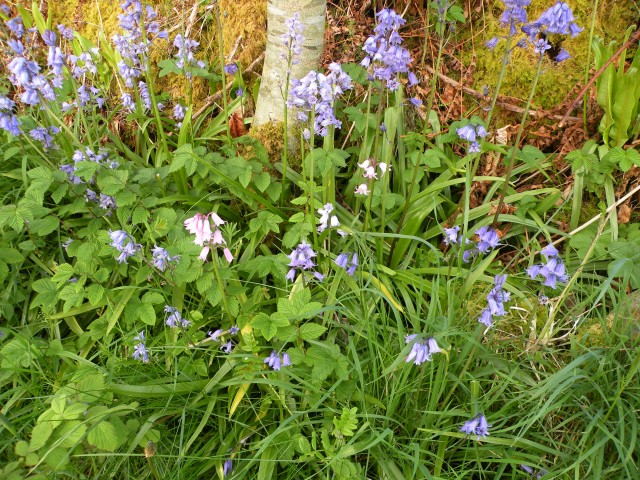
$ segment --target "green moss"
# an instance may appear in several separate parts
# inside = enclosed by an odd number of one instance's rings
[[[253,127],[250,131],[250,135],[261,143],[265,148],[269,157],[270,163],[273,164],[281,160],[284,146],[283,137],[283,122],[269,122],[262,125]]]
[[[564,39],[562,45],[574,58],[559,64],[546,59],[534,99],[535,107],[547,109],[561,104],[575,85],[584,81],[585,68],[589,47],[589,32],[595,3],[591,0],[573,0],[571,4],[578,24],[584,28],[583,32],[575,38]],[[505,42],[501,42],[495,50],[491,51],[484,47],[483,42],[495,36],[504,35],[505,31],[499,24],[499,18],[504,6],[501,1],[493,0],[482,15],[473,24],[473,31],[483,30],[483,34],[476,37],[476,48],[467,48],[468,42],[462,50],[463,63],[468,66],[474,57],[476,65],[474,88],[481,92],[484,86],[495,87],[501,66],[501,59],[504,52]],[[627,0],[607,0],[599,2],[596,14],[594,34],[604,38],[606,42],[613,40],[619,41],[623,38],[625,29],[635,21],[635,10],[632,2]],[[513,54],[506,72],[500,94],[523,99],[528,98],[538,58],[531,49],[523,50],[517,49]],[[528,12],[531,19],[538,18],[544,9],[550,6],[551,2],[532,2]],[[590,61],[593,65],[593,54]]]

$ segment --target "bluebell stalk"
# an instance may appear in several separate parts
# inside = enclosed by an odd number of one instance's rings
[[[134,347],[134,351],[132,355],[135,360],[139,360],[145,363],[149,363],[149,356],[148,351],[145,344],[146,342],[144,331],[140,331],[139,334],[134,337],[134,341],[139,341]]]
[[[268,365],[274,370],[279,371],[283,367],[291,366],[290,356],[286,353],[281,354],[283,355],[278,354],[274,349],[269,356],[265,358],[263,363]]]
[[[419,365],[424,362],[428,362],[432,360],[432,355],[441,352],[441,350],[437,344],[436,340],[432,337],[424,340],[416,341],[417,334],[412,334],[405,337],[405,343],[409,344],[414,341],[411,351],[404,361],[408,363],[412,361],[415,365]]]
[[[175,308],[169,305],[166,305],[164,310],[168,315],[165,322],[169,327],[174,328],[180,327],[185,329],[191,325],[190,321],[182,317],[179,311]]]
[[[558,250],[552,245],[549,245],[541,250],[541,254],[545,256],[547,260],[545,264],[539,264],[533,265],[526,270],[531,279],[536,279],[539,275],[543,277],[542,284],[555,289],[558,283],[566,283],[568,279],[563,261],[559,256]]]
[[[179,256],[170,256],[168,252],[164,248],[154,245],[154,247],[152,250],[152,261],[153,265],[161,271],[164,272],[171,263],[176,262],[179,258]]]
[[[503,303],[510,301],[510,293],[503,289],[504,284],[506,281],[507,275],[496,275],[494,279],[494,286],[487,297],[488,306],[483,311],[478,319],[479,322],[490,328],[493,324],[492,320],[494,316],[503,316],[507,314]]]

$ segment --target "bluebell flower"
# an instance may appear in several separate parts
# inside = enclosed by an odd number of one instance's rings
[[[425,362],[431,361],[433,354],[441,352],[441,350],[437,344],[436,340],[432,337],[425,340],[416,341],[417,334],[412,334],[405,337],[405,343],[409,344],[414,341],[411,351],[404,361],[408,363],[412,361],[415,365],[419,365]]]
[[[155,267],[164,272],[171,262],[177,261],[179,258],[179,256],[175,256],[171,257],[168,252],[164,248],[154,245],[154,247],[152,250],[152,261]]]
[[[204,62],[196,60],[194,53],[195,48],[199,46],[199,42],[184,37],[179,33],[174,40],[174,46],[178,49],[178,53],[174,56],[179,59],[176,63],[177,68],[184,69],[194,67],[204,68]],[[191,72],[187,71],[185,76],[189,79],[192,75]]]
[[[243,88],[241,87],[239,87],[235,92],[237,97],[242,97],[244,94]]]
[[[230,353],[233,349],[233,343],[230,339],[227,343],[221,345],[221,350],[225,352],[226,353]]]
[[[229,475],[232,472],[233,468],[233,463],[231,459],[226,459],[223,465],[223,474],[225,477]]]
[[[20,40],[12,38],[10,38],[7,42],[7,44],[16,55],[22,55],[25,53],[25,49],[24,45]]]
[[[584,29],[576,25],[572,10],[568,4],[559,0],[554,5],[545,11],[535,23],[539,25],[542,31],[546,33],[559,34],[565,35],[570,34],[573,38]]]
[[[483,226],[474,232],[478,237],[478,241],[477,246],[478,250],[482,253],[486,253],[500,245],[499,244],[499,238],[498,234],[496,230],[489,226]]]
[[[490,328],[493,324],[493,317],[506,315],[504,303],[510,301],[510,293],[504,290],[503,286],[506,281],[507,275],[496,275],[494,279],[494,286],[487,296],[488,306],[482,312],[478,320],[481,323]]]
[[[18,38],[22,37],[25,31],[23,23],[22,18],[18,16],[5,22],[5,24],[13,35]]]
[[[527,6],[531,3],[530,0],[502,0],[506,7],[500,19],[501,24],[505,27],[509,27],[510,35],[515,35],[517,32],[517,26],[527,22],[527,14],[525,8]]]
[[[313,269],[316,265],[311,259],[317,255],[313,250],[310,245],[303,241],[294,249],[288,257],[290,258],[289,266],[291,267],[286,276],[286,280],[294,281],[296,273],[297,270],[306,271]],[[317,272],[314,272],[314,276],[320,281],[325,277]]]
[[[169,305],[165,305],[164,311],[168,314],[165,324],[172,328],[176,328],[179,327],[186,328],[190,326],[190,321],[182,317],[179,311],[175,308]]]
[[[462,432],[468,435],[476,435],[478,440],[486,438],[489,434],[489,428],[492,426],[488,424],[486,417],[482,414],[481,414],[468,421],[464,423],[460,430]]]
[[[11,10],[9,6],[5,4],[0,4],[0,10],[8,16],[10,14]]]
[[[300,15],[297,11],[293,16],[284,21],[287,27],[287,32],[281,36],[282,43],[289,50],[287,55],[282,54],[282,59],[294,65],[300,62],[298,58],[301,53],[304,40],[302,33],[304,29],[304,26],[300,20]]]
[[[236,326],[234,326],[229,328],[229,334],[233,336],[239,333],[240,329]]]
[[[73,40],[74,37],[73,30],[69,28],[62,24],[58,24],[57,27],[58,31],[63,39],[69,40]]]
[[[134,346],[133,358],[141,361],[144,363],[149,363],[149,358],[148,351],[145,344],[146,342],[144,331],[140,331],[139,334],[134,337],[134,341],[140,342]]]
[[[146,83],[142,81],[141,80],[138,84],[139,94],[140,92],[140,97],[142,101],[146,112],[147,111],[151,110],[152,105],[151,104],[151,97]]]
[[[348,253],[340,253],[334,261],[338,266],[346,270],[349,275],[353,276],[358,265],[358,258],[357,253],[350,254]]]
[[[53,146],[54,146],[52,134],[58,133],[59,129],[55,127],[45,128],[47,127],[36,127],[29,132],[29,134],[33,139],[41,142],[45,151]]]
[[[526,465],[522,464],[519,467],[530,475],[530,478],[534,478],[539,479],[543,478],[548,472],[545,470],[541,469],[537,471]]]
[[[52,47],[56,47],[57,37],[56,33],[51,30],[47,29],[41,35],[44,42],[47,46]]]
[[[558,250],[552,245],[549,245],[540,251],[547,259],[546,263],[533,265],[526,270],[531,279],[535,279],[540,274],[543,278],[543,285],[548,286],[555,289],[558,283],[566,283],[568,279],[563,261],[559,256]]]
[[[136,243],[132,236],[123,230],[119,230],[115,231],[108,231],[112,241],[111,246],[117,249],[121,254],[116,258],[119,263],[127,263],[127,259],[133,256],[137,252],[141,250],[142,246]]]
[[[534,48],[534,53],[537,53],[541,55],[544,54],[545,51],[550,49],[551,45],[545,40],[547,39],[539,39],[533,42]]]
[[[235,75],[238,71],[238,67],[236,63],[234,63],[236,62],[225,65],[223,69],[226,74],[231,75]]]
[[[479,143],[477,142],[477,138],[485,138],[488,134],[484,126],[480,124],[469,123],[468,124],[456,129],[456,132],[459,137],[460,138],[470,143],[467,153],[479,153],[481,150]]]
[[[411,98],[409,100],[412,105],[417,108],[421,106],[422,106],[423,102],[419,98],[415,97]]]
[[[268,365],[274,370],[279,371],[282,367],[291,366],[290,356],[286,353],[279,355],[274,349],[269,356],[265,358],[263,363]]]
[[[449,228],[444,228],[445,235],[443,240],[446,245],[456,245],[460,243],[461,239],[459,238],[460,226],[456,226]]]
[[[186,110],[181,104],[177,103],[174,107],[173,112],[173,118],[177,120],[183,120],[185,116]]]
[[[363,48],[367,55],[360,64],[366,68],[371,68],[372,78],[386,82],[386,87],[393,91],[397,89],[399,85],[396,78],[398,73],[409,73],[409,65],[411,61],[410,52],[401,46],[402,39],[397,31],[406,23],[404,19],[393,10],[386,8],[377,13],[378,24],[374,29],[374,33],[365,42]]]
[[[571,58],[571,56],[568,52],[568,51],[562,48],[561,48],[558,54],[555,59],[556,62],[560,63],[570,58]]]
[[[499,38],[497,37],[493,37],[493,38],[486,42],[485,45],[488,49],[493,50],[497,45],[499,41]]]

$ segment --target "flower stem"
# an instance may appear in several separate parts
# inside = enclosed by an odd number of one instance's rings
[[[503,186],[500,195],[497,207],[492,224],[493,228],[495,228],[498,222],[498,218],[501,211],[509,184],[511,173],[512,172],[518,147],[523,134],[525,125],[540,75],[542,68],[542,63],[544,58],[544,54],[540,54],[537,68],[530,94],[524,109],[521,121],[513,147],[511,151],[505,174]]]

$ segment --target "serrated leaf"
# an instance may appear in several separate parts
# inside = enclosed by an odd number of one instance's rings
[[[277,257],[272,255],[264,256],[261,255],[246,261],[240,264],[239,268],[241,271],[249,273],[250,277],[256,275],[263,278],[269,274],[280,277],[284,277],[287,268],[279,261]]]
[[[2,247],[0,250],[0,259],[9,264],[18,264],[24,262],[24,256],[17,249],[6,247]]]
[[[307,319],[318,314],[320,309],[322,308],[322,304],[318,302],[310,302],[311,295],[307,287],[294,293],[288,298],[282,298],[278,299],[278,312],[290,319]]]
[[[92,305],[97,305],[103,297],[105,293],[105,290],[103,286],[99,284],[92,284],[87,288],[85,293],[86,297]]]
[[[134,225],[147,223],[150,216],[150,214],[147,209],[142,206],[138,206],[133,210],[132,215],[132,224]]]
[[[53,432],[54,427],[51,423],[47,422],[42,422],[44,423],[39,423],[33,428],[31,436],[31,440],[29,445],[29,449],[31,452],[35,452],[46,445],[47,440],[48,440]]]
[[[152,305],[161,304],[165,302],[164,298],[160,293],[156,292],[146,292],[142,298],[142,302],[145,303],[154,304]]]
[[[51,280],[59,286],[67,282],[70,278],[74,276],[75,271],[73,266],[67,263],[59,264],[55,271],[55,273]]]
[[[270,232],[274,232],[279,233],[279,225],[283,220],[278,216],[270,212],[266,211],[260,211],[256,217],[252,219],[249,223],[249,227],[252,232],[261,232],[263,236]]]
[[[4,262],[0,260],[0,283],[4,282],[8,275],[9,271],[8,265]]]
[[[288,320],[283,316],[275,313],[269,316],[264,313],[260,313],[255,316],[251,322],[251,324],[255,330],[259,331],[262,336],[269,342],[275,335],[279,327],[286,326],[289,324]]]
[[[59,298],[64,301],[63,312],[68,312],[72,308],[81,305],[84,298],[84,289],[81,285],[77,284],[66,285],[59,293]]]
[[[108,170],[104,170],[97,176],[97,183],[102,193],[111,196],[115,195],[124,189],[126,186],[128,178],[128,171],[124,170],[116,170],[110,169]]]
[[[56,230],[59,226],[60,222],[57,217],[50,216],[35,220],[30,224],[30,231],[39,236],[44,236],[49,234]]]
[[[300,326],[300,337],[304,340],[313,340],[318,338],[325,333],[327,329],[324,326],[312,323],[308,323]]]
[[[282,241],[284,247],[288,248],[292,248],[299,243],[301,239],[308,236],[313,230],[312,226],[308,223],[304,222],[302,223],[298,223],[293,225],[285,234]]]
[[[66,422],[60,427],[56,433],[56,437],[60,439],[60,446],[66,448],[73,448],[80,442],[86,433],[87,429],[86,425],[80,421],[75,420]]]
[[[268,172],[264,172],[254,175],[253,180],[255,184],[259,191],[264,192],[267,188],[271,182],[271,177]]]
[[[147,325],[153,326],[156,322],[156,314],[152,304],[140,303],[137,307],[136,312],[140,320]]]
[[[90,444],[102,450],[113,452],[118,448],[118,436],[114,425],[107,421],[101,421],[92,427],[87,436],[87,439]]]

